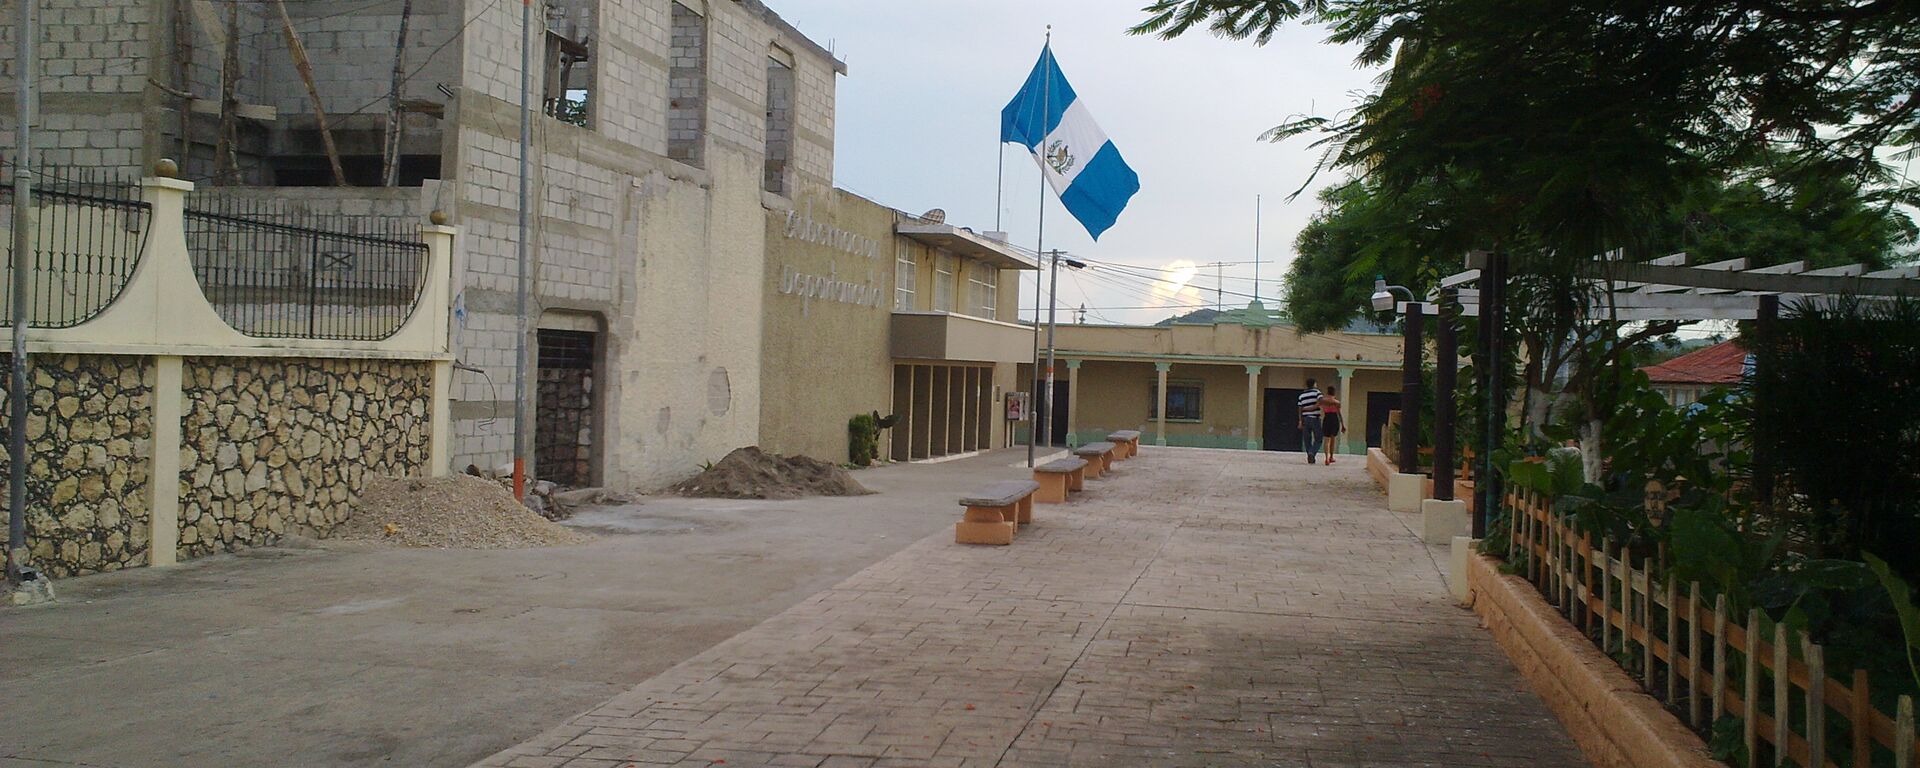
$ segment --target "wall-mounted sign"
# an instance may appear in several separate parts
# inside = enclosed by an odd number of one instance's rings
[[[858,283],[842,279],[838,276],[836,267],[829,266],[829,274],[824,276],[799,272],[789,265],[782,268],[778,290],[783,294],[801,296],[804,317],[809,313],[811,302],[815,299],[850,304],[858,306],[881,307],[886,295],[884,287],[875,285],[876,277],[869,268],[865,282]]]
[[[1023,421],[1027,419],[1029,414],[1028,401],[1028,392],[1012,392],[1006,394],[1005,401],[1006,419],[1010,421]]]
[[[863,236],[828,223],[815,220],[813,216],[813,204],[811,200],[805,203],[804,213],[800,210],[791,210],[787,213],[784,233],[786,237],[824,246],[860,257],[871,259],[877,255],[878,244],[875,239]]]

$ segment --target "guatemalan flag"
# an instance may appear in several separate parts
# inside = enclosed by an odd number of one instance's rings
[[[1027,81],[1002,113],[1002,142],[1020,143],[1029,149],[1062,203],[1096,240],[1112,225],[1140,186],[1138,178],[1092,117],[1084,101],[1078,98],[1059,68],[1048,45],[1043,51]]]

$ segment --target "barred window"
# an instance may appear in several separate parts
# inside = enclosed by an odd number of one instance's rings
[[[1197,381],[1169,381],[1167,389],[1167,420],[1172,421],[1199,421],[1202,417],[1202,384]],[[1159,400],[1157,382],[1149,383],[1148,420],[1157,420]]]

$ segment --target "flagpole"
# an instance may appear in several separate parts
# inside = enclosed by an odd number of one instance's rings
[[[1259,300],[1259,291],[1260,285],[1259,278],[1260,254],[1261,196],[1256,194],[1255,258],[1254,263],[1254,273],[1253,294],[1255,303]]]
[[[996,182],[996,214],[994,232],[1002,232],[1006,231],[1002,228],[1002,215],[1004,188],[1004,148],[1005,140],[996,144],[998,155]]]
[[[1047,188],[1045,173],[1046,149],[1044,134],[1038,138],[1036,149],[1040,156],[1039,183],[1039,207],[1037,228],[1036,259],[1044,259],[1044,229]],[[1049,23],[1046,33],[1046,42],[1043,48],[1043,62],[1042,75],[1043,97],[1039,123],[1040,130],[1045,131],[1050,110],[1051,54],[1050,49],[1051,27]],[[1043,286],[1040,272],[1036,270],[1035,303],[1032,367],[1034,390],[1041,388],[1039,339],[1040,301]],[[1042,401],[1040,397],[1030,398],[1029,414],[1032,420],[1028,430],[1028,468],[1035,466],[1036,439],[1040,423],[1039,414],[1031,405]],[[1045,392],[1046,401],[1050,406],[1051,392]]]

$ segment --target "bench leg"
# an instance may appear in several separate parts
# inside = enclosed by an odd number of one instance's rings
[[[1073,471],[1067,475],[1067,484],[1069,492],[1084,492],[1084,468]]]
[[[962,522],[956,523],[956,543],[966,544],[1011,545],[1018,524],[1011,518],[1017,516],[1017,507],[1001,508],[968,507]]]
[[[1030,525],[1032,522],[1032,515],[1034,503],[1034,499],[1032,495],[1025,496],[1016,506],[1017,508],[1018,523],[1024,525]]]
[[[1064,503],[1067,499],[1069,483],[1067,474],[1036,472],[1033,475],[1034,480],[1040,484],[1040,488],[1034,495],[1034,500],[1043,503]]]
[[[1100,475],[1101,463],[1097,458],[1089,458],[1083,472],[1086,479],[1098,479]]]

